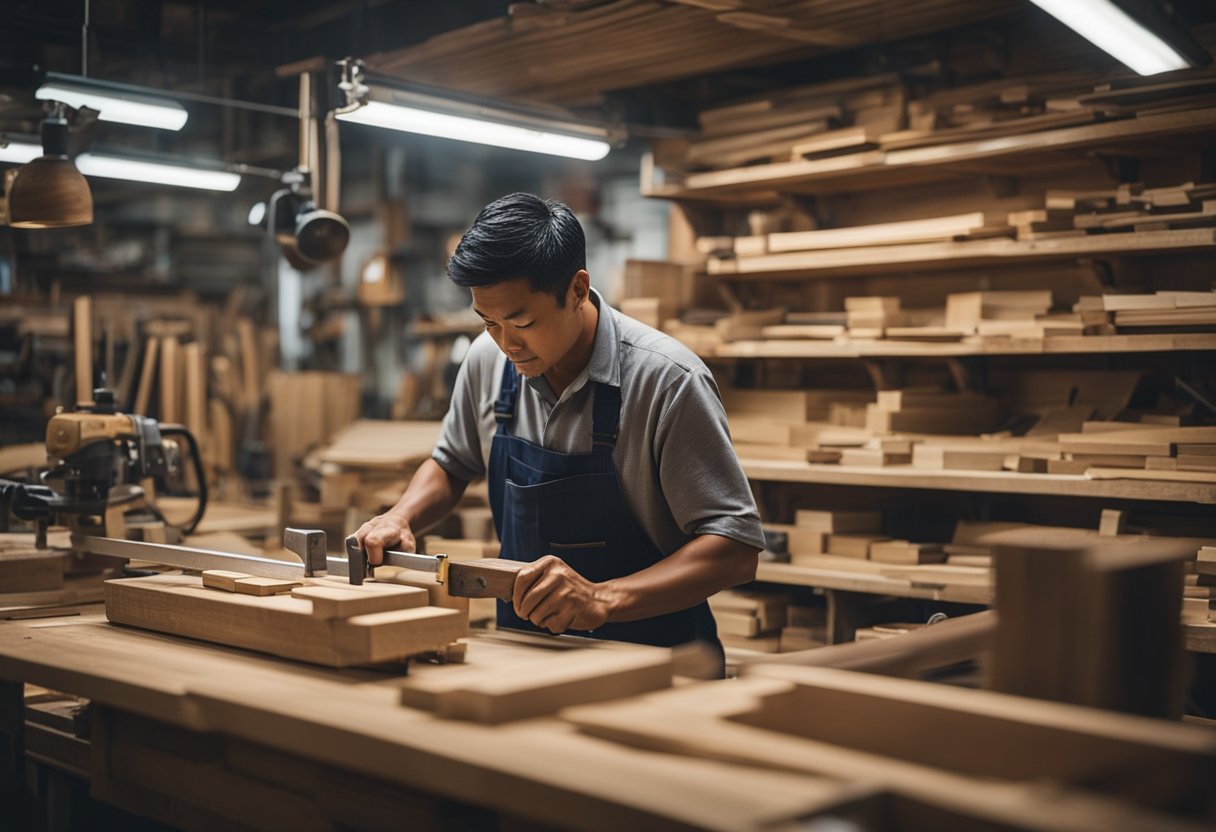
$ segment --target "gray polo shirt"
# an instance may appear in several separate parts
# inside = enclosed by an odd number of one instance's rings
[[[562,453],[590,453],[594,381],[619,386],[622,392],[621,419],[613,458],[627,505],[645,533],[666,556],[699,535],[715,533],[760,549],[764,546],[758,511],[730,441],[726,416],[713,377],[702,361],[680,342],[614,310],[593,289],[591,297],[600,312],[591,359],[588,366],[558,398],[544,377],[521,379],[512,433],[531,442]],[[468,481],[485,476],[496,425],[493,406],[499,392],[505,356],[486,332],[475,339],[461,368],[433,457],[451,476]]]

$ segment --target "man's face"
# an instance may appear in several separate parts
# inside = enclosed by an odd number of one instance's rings
[[[586,273],[581,271],[570,284],[563,308],[558,306],[555,296],[547,292],[532,292],[528,278],[511,279],[488,287],[472,288],[473,307],[485,322],[487,331],[522,376],[534,378],[546,373],[574,347],[582,328],[581,305],[587,301],[586,279],[580,280]]]

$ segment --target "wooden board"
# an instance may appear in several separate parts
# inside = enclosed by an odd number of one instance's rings
[[[1174,726],[1168,739],[1157,740],[1152,728],[1165,724],[1140,720],[1129,728],[1116,717],[1075,708],[1043,714],[1044,703],[1026,703],[1006,696],[994,704],[983,692],[946,689],[974,727],[1006,738],[1013,752],[993,756],[990,744],[973,742],[968,734],[934,731],[935,742],[926,743],[919,721],[900,719],[898,707],[888,717],[880,704],[853,720],[848,703],[851,691],[841,694],[841,704],[827,712],[842,714],[840,719],[807,719],[802,703],[817,692],[809,674],[797,679],[749,677],[724,687],[688,686],[634,700],[567,709],[561,716],[585,733],[641,748],[759,766],[777,771],[798,771],[853,780],[879,779],[898,793],[941,811],[961,813],[957,828],[1013,828],[1091,830],[1155,825],[1164,819],[1131,800],[1147,792],[1141,803],[1153,804],[1154,791],[1132,792],[1137,780],[1119,775],[1128,768],[1110,769],[1110,755],[1115,748],[1133,760],[1171,759],[1172,786],[1192,795],[1204,794],[1211,776],[1216,742],[1205,730]],[[1048,765],[1057,779],[1084,784],[1102,776],[1111,794],[1100,796],[1063,788],[1048,795],[1031,786],[1017,784],[1015,772],[1029,768],[1034,781]],[[891,682],[918,686],[930,709],[941,686],[819,668],[782,668],[782,672],[813,671],[847,678],[857,690],[888,689]],[[1097,735],[1092,742],[1078,729],[1057,744],[1054,726],[1066,727],[1075,720]],[[959,763],[940,768],[953,755],[966,762],[965,776]],[[887,756],[895,747],[903,750],[903,757]],[[1138,778],[1146,775],[1146,768],[1135,764]]]
[[[48,549],[36,549],[31,545],[27,547],[0,547],[0,604],[4,603],[3,597],[4,593],[26,593],[58,590],[63,587],[65,563],[70,554],[62,550]]]
[[[415,654],[437,650],[467,634],[467,618],[458,611],[425,606],[337,619],[314,617],[311,601],[286,595],[258,597],[203,588],[200,579],[180,575],[167,575],[105,582],[106,615],[112,622],[269,653],[283,657],[338,667],[399,660]]]
[[[622,698],[669,687],[672,680],[672,652],[664,649],[606,644],[559,651],[507,667],[486,668],[462,667],[406,682],[401,691],[401,704],[432,711],[439,716],[489,724],[497,724],[554,713],[565,707]]]

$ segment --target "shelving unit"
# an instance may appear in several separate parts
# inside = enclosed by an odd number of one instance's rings
[[[1143,174],[1144,161],[1202,151],[1216,140],[1216,109],[1210,101],[1196,109],[1166,109],[1125,117],[1077,111],[1074,118],[1060,112],[1025,118],[1026,134],[960,139],[946,128],[939,143],[902,148],[879,137],[856,152],[826,158],[782,160],[684,175],[666,184],[652,165],[643,164],[643,193],[677,202],[706,245],[697,248],[710,258],[695,272],[699,281],[726,285],[737,299],[785,305],[820,313],[838,311],[842,298],[868,294],[901,295],[920,300],[937,289],[917,289],[912,282],[927,277],[950,292],[1020,289],[1041,268],[1062,273],[1088,262],[1109,264],[1081,294],[1101,293],[1124,262],[1133,266],[1132,293],[1176,287],[1170,264],[1200,262],[1216,253],[1216,229],[1208,225],[1090,233],[1072,226],[1017,229],[1017,240],[1005,236],[918,242],[889,241],[872,232],[876,244],[781,251],[774,241],[791,228],[847,229],[914,222],[926,217],[980,213],[1001,218],[976,227],[1000,234],[1008,195],[1036,198],[1024,206],[1044,210],[1041,190],[1054,188],[1101,189]],[[1071,525],[1092,523],[1095,509],[1117,505],[1146,513],[1195,515],[1198,507],[1216,506],[1216,482],[1198,481],[1207,475],[1183,473],[1172,479],[1092,479],[1079,475],[931,469],[909,465],[863,467],[741,457],[742,468],[781,520],[804,494],[850,509],[894,499],[915,502],[918,493],[938,502],[953,494],[983,516],[995,502],[1021,512],[1078,517]],[[1099,355],[1159,369],[1175,357],[1191,366],[1216,356],[1216,331],[1168,331],[1005,338],[967,335],[956,340],[905,340],[841,336],[831,340],[780,338],[725,341],[694,337],[702,357],[745,378],[799,378],[790,368],[762,364],[767,360],[838,362],[881,360],[923,362],[921,367],[874,373],[879,381],[925,376],[923,361],[973,359],[966,372],[952,372],[955,381],[985,378],[982,358],[1077,358],[1073,363],[1091,367]],[[960,604],[990,605],[994,587],[949,583],[949,571],[927,569],[923,581],[897,570],[821,564],[804,554],[807,565],[763,563],[756,574],[758,582],[819,589],[828,599],[829,631],[840,633],[869,596]],[[1208,623],[1206,605],[1188,604],[1184,630],[1188,650],[1216,653],[1216,623]],[[750,236],[742,236],[742,216],[757,209],[794,206],[814,215],[811,225],[766,227],[749,214]],[[1189,177],[1166,172],[1144,187],[1166,188]],[[712,243],[720,234],[731,238],[733,246]],[[993,121],[994,132],[1019,123]],[[1192,171],[1195,183],[1212,178]],[[1051,362],[1024,362],[1039,370]],[[755,361],[754,373],[740,366]]]
[[[650,196],[681,200],[717,199],[734,193],[741,201],[763,201],[778,193],[836,193],[932,182],[979,173],[1002,173],[1013,176],[1030,168],[1045,155],[1049,164],[1057,164],[1060,151],[1099,149],[1133,156],[1135,143],[1174,137],[1195,137],[1216,129],[1216,107],[1188,111],[1172,112],[1004,137],[942,144],[911,149],[861,153],[818,160],[799,160],[687,175],[681,184],[660,185],[643,191]]]
[[[1160,480],[1156,481],[1091,479],[1080,476],[1003,472],[952,470],[936,472],[910,467],[891,466],[880,468],[868,468],[804,463],[776,460],[756,460],[740,459],[744,472],[750,479],[776,482],[807,483],[823,485],[958,491],[995,494],[1013,494],[1190,503],[1216,506],[1216,484]]]
[[[702,358],[726,358],[741,359],[764,358],[810,359],[889,358],[939,358],[985,356],[1074,355],[1105,353],[1121,354],[1216,351],[1216,333],[1159,333],[1155,334],[1095,336],[1054,336],[1041,339],[965,339],[960,342],[940,342],[885,340],[857,340],[844,342],[809,340],[745,340],[724,344]]]
[[[965,242],[910,244],[769,254],[722,262],[721,270],[709,272],[728,279],[826,279],[859,275],[877,275],[910,270],[945,270],[1088,257],[1126,255],[1154,255],[1206,250],[1216,246],[1216,229],[1202,228],[1124,233],[1110,233],[1052,239],[1023,241],[1002,239]]]

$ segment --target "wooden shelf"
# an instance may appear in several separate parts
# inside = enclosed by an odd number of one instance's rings
[[[1144,141],[1216,130],[1216,107],[1188,111],[1163,113],[1011,136],[949,143],[887,152],[878,157],[870,153],[816,160],[799,160],[687,175],[682,185],[663,185],[646,193],[654,197],[695,200],[716,199],[732,192],[743,198],[757,198],[762,194],[775,192],[826,193],[938,181],[959,176],[974,175],[987,169],[1016,173],[1015,167],[1027,166],[1037,154],[1057,161],[1060,150],[1101,150]]]
[[[945,585],[937,583],[922,583],[859,572],[823,569],[780,563],[760,563],[755,580],[764,582],[887,595],[899,597],[961,603],[991,605],[993,597],[991,587]]]
[[[886,340],[861,340],[845,342],[806,340],[747,340],[723,344],[705,358],[815,358],[830,359],[908,357],[913,358],[940,358],[988,355],[994,356],[1055,355],[1103,353],[1144,353],[1216,350],[1216,333],[1160,333],[1148,334],[1101,336],[1055,336],[1042,339],[995,339],[954,342],[929,342]]]
[[[807,280],[925,270],[942,270],[981,267],[1044,260],[1055,260],[1108,255],[1155,255],[1203,250],[1216,246],[1216,227],[1123,233],[1110,233],[1027,241],[1004,239],[845,248],[771,254],[724,261],[730,268],[710,273],[715,277],[734,280],[789,279]]]
[[[1079,476],[980,471],[928,471],[907,466],[894,466],[881,468],[812,464],[798,462],[739,459],[748,479],[781,482],[798,482],[811,484],[957,491],[1193,503],[1216,505],[1216,484],[1174,481],[1117,480],[1092,480]]]

